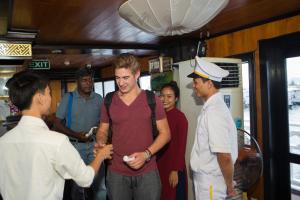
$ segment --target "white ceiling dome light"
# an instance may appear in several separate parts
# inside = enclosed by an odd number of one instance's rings
[[[141,29],[146,32],[160,36],[168,36],[179,35],[191,32],[198,29],[202,27],[215,17],[224,7],[228,4],[229,0],[128,0],[120,6],[119,11],[120,16],[136,27]]]

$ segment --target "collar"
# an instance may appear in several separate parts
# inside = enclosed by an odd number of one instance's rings
[[[79,98],[85,98],[83,97],[79,94],[78,89],[74,90],[73,93],[74,97]],[[95,92],[92,91],[89,97],[87,98],[89,99],[93,99],[95,96]]]
[[[23,115],[25,116],[22,116],[18,124],[19,125],[31,125],[38,126],[42,128],[45,128],[49,130],[49,129],[45,122],[40,118],[27,115]]]
[[[166,111],[166,113],[170,113],[176,110],[176,106],[171,109],[172,110]]]
[[[207,101],[205,102],[203,106],[203,110],[205,110],[208,106],[213,104],[218,101],[220,100],[218,99],[222,99],[220,92],[218,92],[209,97]]]

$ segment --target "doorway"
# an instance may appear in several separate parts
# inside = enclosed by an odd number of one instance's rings
[[[300,101],[298,106],[296,93],[300,95],[300,32],[273,39],[264,40],[259,42],[260,60],[261,90],[263,131],[264,175],[264,179],[265,199],[279,200],[283,199],[288,200],[300,200]]]

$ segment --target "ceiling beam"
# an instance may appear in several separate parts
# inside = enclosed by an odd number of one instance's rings
[[[121,44],[106,44],[96,45],[98,44],[92,45],[85,45],[65,44],[58,44],[60,45],[54,44],[37,44],[33,45],[33,49],[48,49],[52,50],[59,49],[63,50],[66,49],[117,49],[115,50],[122,49],[142,50],[159,50],[160,48],[160,46],[159,45],[139,44],[125,44],[119,43]]]

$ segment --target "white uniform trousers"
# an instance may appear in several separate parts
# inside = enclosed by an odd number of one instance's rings
[[[193,181],[195,193],[195,200],[223,200],[226,198],[227,194],[227,187],[225,183],[224,179],[222,175],[217,176],[205,174],[200,172],[193,172]]]

